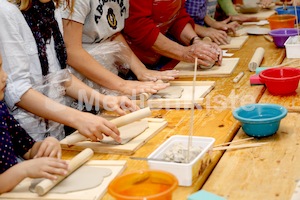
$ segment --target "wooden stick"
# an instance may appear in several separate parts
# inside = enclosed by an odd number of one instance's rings
[[[86,148],[72,159],[69,164],[68,163],[69,169],[67,175],[63,176],[58,176],[58,179],[54,181],[50,180],[51,179],[46,179],[42,181],[37,185],[36,184],[35,190],[38,195],[41,196],[45,194],[56,185],[72,173],[78,168],[81,166],[93,156],[94,152],[90,148]]]
[[[139,110],[128,114],[111,120],[110,121],[118,127],[120,127],[138,120],[142,119],[151,115],[151,111],[149,107],[145,107],[147,108],[141,109]],[[87,140],[87,138],[79,133],[78,129],[77,131],[73,132],[73,133],[62,140],[59,142],[62,144],[66,144],[69,146],[74,145],[75,143]]]
[[[266,143],[252,143],[248,144],[236,145],[228,146],[224,146],[213,148],[213,151],[225,150],[232,149],[240,149],[244,148],[257,147],[261,146],[268,143],[269,142],[264,142]]]
[[[232,141],[233,142],[228,142],[216,145],[213,147],[217,147],[231,144],[236,143],[237,143],[250,140],[254,139],[254,137],[249,137],[251,138],[246,138],[238,140]]]
[[[190,148],[192,145],[192,140],[194,124],[194,115],[195,99],[195,90],[196,74],[197,69],[198,63],[197,65],[198,58],[196,57],[195,56],[194,73],[193,79],[192,94],[192,100],[191,111],[190,124],[190,128],[188,144],[188,149],[187,158],[186,162],[189,162],[189,158],[190,158],[189,154],[190,152]]]
[[[280,64],[273,67],[281,67],[287,65],[288,65],[297,61],[299,62],[299,60],[291,60],[285,63]]]

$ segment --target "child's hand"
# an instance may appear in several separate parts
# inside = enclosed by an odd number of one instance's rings
[[[118,129],[114,124],[107,120],[99,116],[91,114],[92,113],[83,112],[78,118],[76,122],[76,128],[80,133],[86,137],[90,138],[93,142],[94,141],[102,140],[104,135],[112,137],[113,139],[120,143],[121,142],[120,133]]]
[[[108,95],[103,98],[103,105],[102,105],[104,109],[110,111],[114,111],[121,115],[125,115],[127,110],[131,111],[135,111],[139,109],[139,107],[132,101],[127,97],[125,96],[108,96]]]
[[[60,159],[47,157],[40,157],[42,158],[37,158],[24,161],[18,164],[22,165],[22,170],[26,173],[26,177],[35,178],[45,178],[53,180],[57,180],[57,175],[63,176],[67,174],[68,172],[68,165],[66,161]]]
[[[62,154],[61,146],[59,142],[56,138],[52,137],[47,137],[42,141],[37,153],[34,157],[34,158],[45,157],[52,157],[61,158]]]

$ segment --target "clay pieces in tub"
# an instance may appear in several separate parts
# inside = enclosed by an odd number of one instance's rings
[[[187,147],[186,147],[181,143],[176,143],[172,145],[171,148],[167,149],[165,153],[164,151],[163,158],[164,160],[168,161],[172,161],[180,163],[186,163],[187,151]],[[189,159],[190,161],[192,160],[200,154],[203,149],[201,147],[197,146],[192,146],[190,149],[189,155]]]

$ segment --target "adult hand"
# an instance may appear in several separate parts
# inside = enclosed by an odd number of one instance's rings
[[[18,165],[22,165],[20,167],[25,174],[25,177],[34,178],[46,178],[51,180],[55,180],[57,179],[57,175],[63,176],[67,174],[68,170],[68,165],[66,161],[57,158],[45,157],[39,157],[41,158],[29,159],[31,160],[26,160],[18,164]]]
[[[188,62],[194,62],[196,56],[198,59],[198,64],[201,65],[208,67],[216,63],[221,66],[222,58],[222,51],[220,47],[215,43],[211,42],[205,42],[197,40],[193,45],[186,47],[186,49],[183,55],[183,61]]]
[[[228,37],[226,32],[222,30],[218,30],[214,28],[208,27],[207,29],[206,27],[206,32],[205,30],[201,36],[206,37],[207,37],[211,38],[212,41],[219,45],[228,44]]]
[[[35,154],[34,158],[45,157],[52,157],[61,158],[62,153],[61,148],[61,146],[59,142],[56,138],[52,137],[48,137],[41,141],[41,144],[38,150],[36,156]]]
[[[145,69],[140,72],[141,73],[137,75],[137,79],[141,81],[151,81],[164,80],[166,81],[173,80],[179,76],[179,71],[177,70],[171,70],[161,71]]]
[[[139,81],[131,81],[127,80],[124,84],[123,89],[121,92],[122,94],[127,95],[137,95],[143,93],[149,93],[153,94],[158,92],[160,90],[164,89],[170,85],[169,83],[160,83],[152,81],[145,81],[147,82]]]
[[[241,25],[235,21],[233,23],[232,18],[231,16],[226,19],[222,21],[215,21],[213,24],[213,28],[215,28],[219,30],[222,30],[228,32],[233,32],[235,34],[236,29]]]

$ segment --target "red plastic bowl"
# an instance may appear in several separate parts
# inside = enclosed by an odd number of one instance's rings
[[[300,69],[289,67],[282,67],[278,68],[271,68],[260,72],[259,76],[262,81],[266,86],[269,92],[273,95],[289,95],[295,92],[295,91],[298,87],[298,85],[300,77]]]

